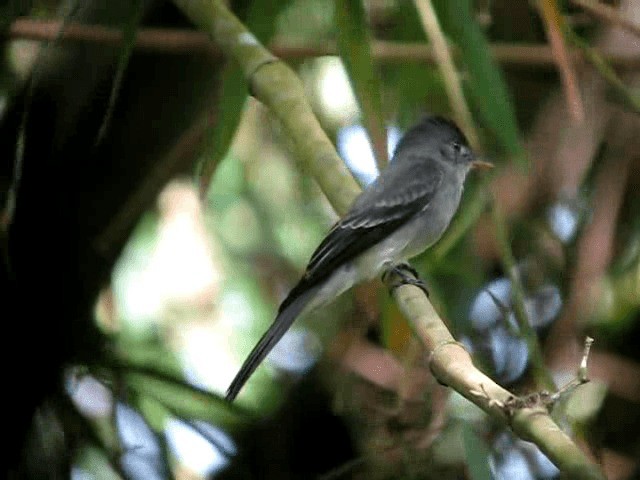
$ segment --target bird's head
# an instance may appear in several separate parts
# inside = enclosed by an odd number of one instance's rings
[[[425,116],[414,126],[406,132],[395,150],[394,157],[398,158],[400,152],[413,153],[420,155],[434,156],[441,161],[457,166],[462,167],[466,170],[473,168],[483,169],[492,168],[492,164],[477,159],[472,151],[464,134],[454,122],[439,116]]]

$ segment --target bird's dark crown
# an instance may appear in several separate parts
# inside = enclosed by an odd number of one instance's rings
[[[456,144],[468,148],[468,143],[465,136],[455,123],[442,117],[433,115],[429,115],[424,117],[415,125],[406,132],[398,144],[395,151],[394,156],[397,156],[400,151],[411,149],[423,149],[432,150],[439,149],[446,145]]]

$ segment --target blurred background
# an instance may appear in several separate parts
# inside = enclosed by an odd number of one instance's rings
[[[426,354],[380,281],[358,286],[332,304],[297,321],[231,406],[221,399],[243,360],[273,319],[279,303],[298,280],[312,252],[338,217],[308,172],[300,168],[284,129],[250,93],[239,68],[197,31],[170,1],[60,1],[9,1],[1,17],[3,55],[0,67],[0,177],[6,440],[6,466],[11,478],[135,479],[260,478],[447,478],[553,479],[561,474],[534,445],[520,440],[459,395],[436,382],[429,372]],[[567,383],[576,377],[586,334],[596,339],[589,360],[589,382],[556,405],[553,419],[614,479],[639,478],[640,460],[640,1],[497,1],[323,0],[231,1],[229,7],[261,41],[299,74],[318,119],[361,186],[372,181],[406,128],[427,112],[457,119],[480,156],[497,164],[494,173],[470,177],[458,215],[442,240],[412,263],[429,285],[430,300],[481,369],[517,395]],[[455,66],[453,78],[443,71],[437,33],[445,36]],[[541,343],[534,353],[517,317],[523,315]],[[452,82],[462,85],[462,107],[450,100]],[[437,29],[425,27],[424,5],[435,15]]]

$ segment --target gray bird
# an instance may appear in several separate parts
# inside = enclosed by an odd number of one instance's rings
[[[464,135],[453,122],[436,116],[427,116],[407,132],[400,141],[389,164],[372,184],[357,197],[347,214],[330,231],[313,254],[302,278],[281,304],[275,320],[251,352],[229,387],[226,397],[229,401],[233,400],[251,375],[289,328],[297,317],[332,300],[356,284],[403,264],[435,243],[447,228],[459,205],[466,176],[471,168],[491,168],[491,164],[476,160]],[[397,270],[407,283],[419,283],[413,278]]]

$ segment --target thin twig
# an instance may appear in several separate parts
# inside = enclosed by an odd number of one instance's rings
[[[507,233],[505,218],[498,204],[494,201],[492,207],[492,212],[497,243],[499,248],[502,266],[511,283],[511,291],[513,302],[513,308],[520,331],[527,344],[535,378],[546,390],[555,390],[555,385],[552,378],[544,364],[544,358],[536,334],[529,321],[525,306],[524,289],[519,275],[517,271],[515,259],[512,252]]]
[[[576,377],[559,389],[549,397],[549,404],[552,405],[562,398],[573,392],[578,387],[589,382],[588,367],[588,361],[591,349],[594,339],[588,336],[586,336],[584,343],[582,357],[578,368]]]
[[[616,9],[608,5],[592,0],[571,0],[572,3],[583,8],[586,12],[595,17],[613,25],[618,26],[639,37],[640,37],[640,25],[620,15]]]
[[[575,264],[568,274],[570,281],[568,296],[561,316],[553,325],[546,345],[547,357],[552,365],[557,366],[569,339],[574,339],[581,326],[580,319],[587,318],[591,313],[591,300],[613,257],[617,226],[626,191],[626,184],[633,154],[638,151],[637,128],[637,121],[633,122],[618,114],[611,120],[616,126],[609,134],[608,146],[602,161],[602,166],[594,177],[591,219],[582,232],[577,242]]]
[[[135,47],[139,49],[178,54],[200,52],[222,57],[222,53],[215,45],[211,44],[208,36],[202,32],[183,29],[153,28],[142,28],[137,31]],[[536,44],[492,43],[491,48],[492,55],[496,61],[503,64],[521,66],[551,67],[555,65],[551,49],[548,45]],[[436,63],[436,57],[432,47],[423,43],[397,42],[374,40],[372,44],[372,54],[377,61],[389,63],[404,62],[415,62]],[[60,35],[60,41],[96,43],[117,46],[121,45],[123,39],[122,30],[100,25],[70,23]],[[6,35],[10,39],[20,39],[40,41],[52,41],[60,30],[61,21],[21,18],[14,21]],[[320,44],[291,44],[279,41],[271,46],[272,52],[279,57],[291,60],[299,60],[311,57],[331,55],[337,55],[337,48],[334,42],[324,42]],[[631,69],[640,67],[640,55],[633,52],[612,52],[599,52],[602,59],[613,65]],[[574,49],[569,52],[572,61],[581,57],[580,50]],[[455,48],[452,54],[457,55]]]
[[[561,78],[567,101],[569,111],[575,122],[580,123],[584,120],[584,108],[578,87],[578,83],[576,73],[569,56],[563,34],[563,29],[564,21],[560,14],[555,0],[543,0],[538,4],[540,5],[541,15],[546,27],[547,34]]]
[[[334,468],[318,477],[318,480],[334,480],[342,477],[345,478],[348,476],[352,479],[351,475],[353,472],[353,470],[363,465],[367,458],[366,456],[360,456],[346,462]]]
[[[593,66],[600,75],[604,78],[615,93],[620,99],[624,103],[637,113],[640,113],[640,97],[629,89],[613,69],[600,55],[595,48],[592,47],[572,30],[568,29],[566,34],[572,43],[582,50],[584,56]]]
[[[471,114],[467,106],[461,86],[461,82],[456,70],[450,51],[438,21],[436,13],[430,0],[414,0],[415,5],[421,19],[425,33],[432,43],[437,60],[437,63],[444,80],[444,85],[456,118],[461,125],[471,145],[476,151],[479,150],[479,138],[475,128]]]

